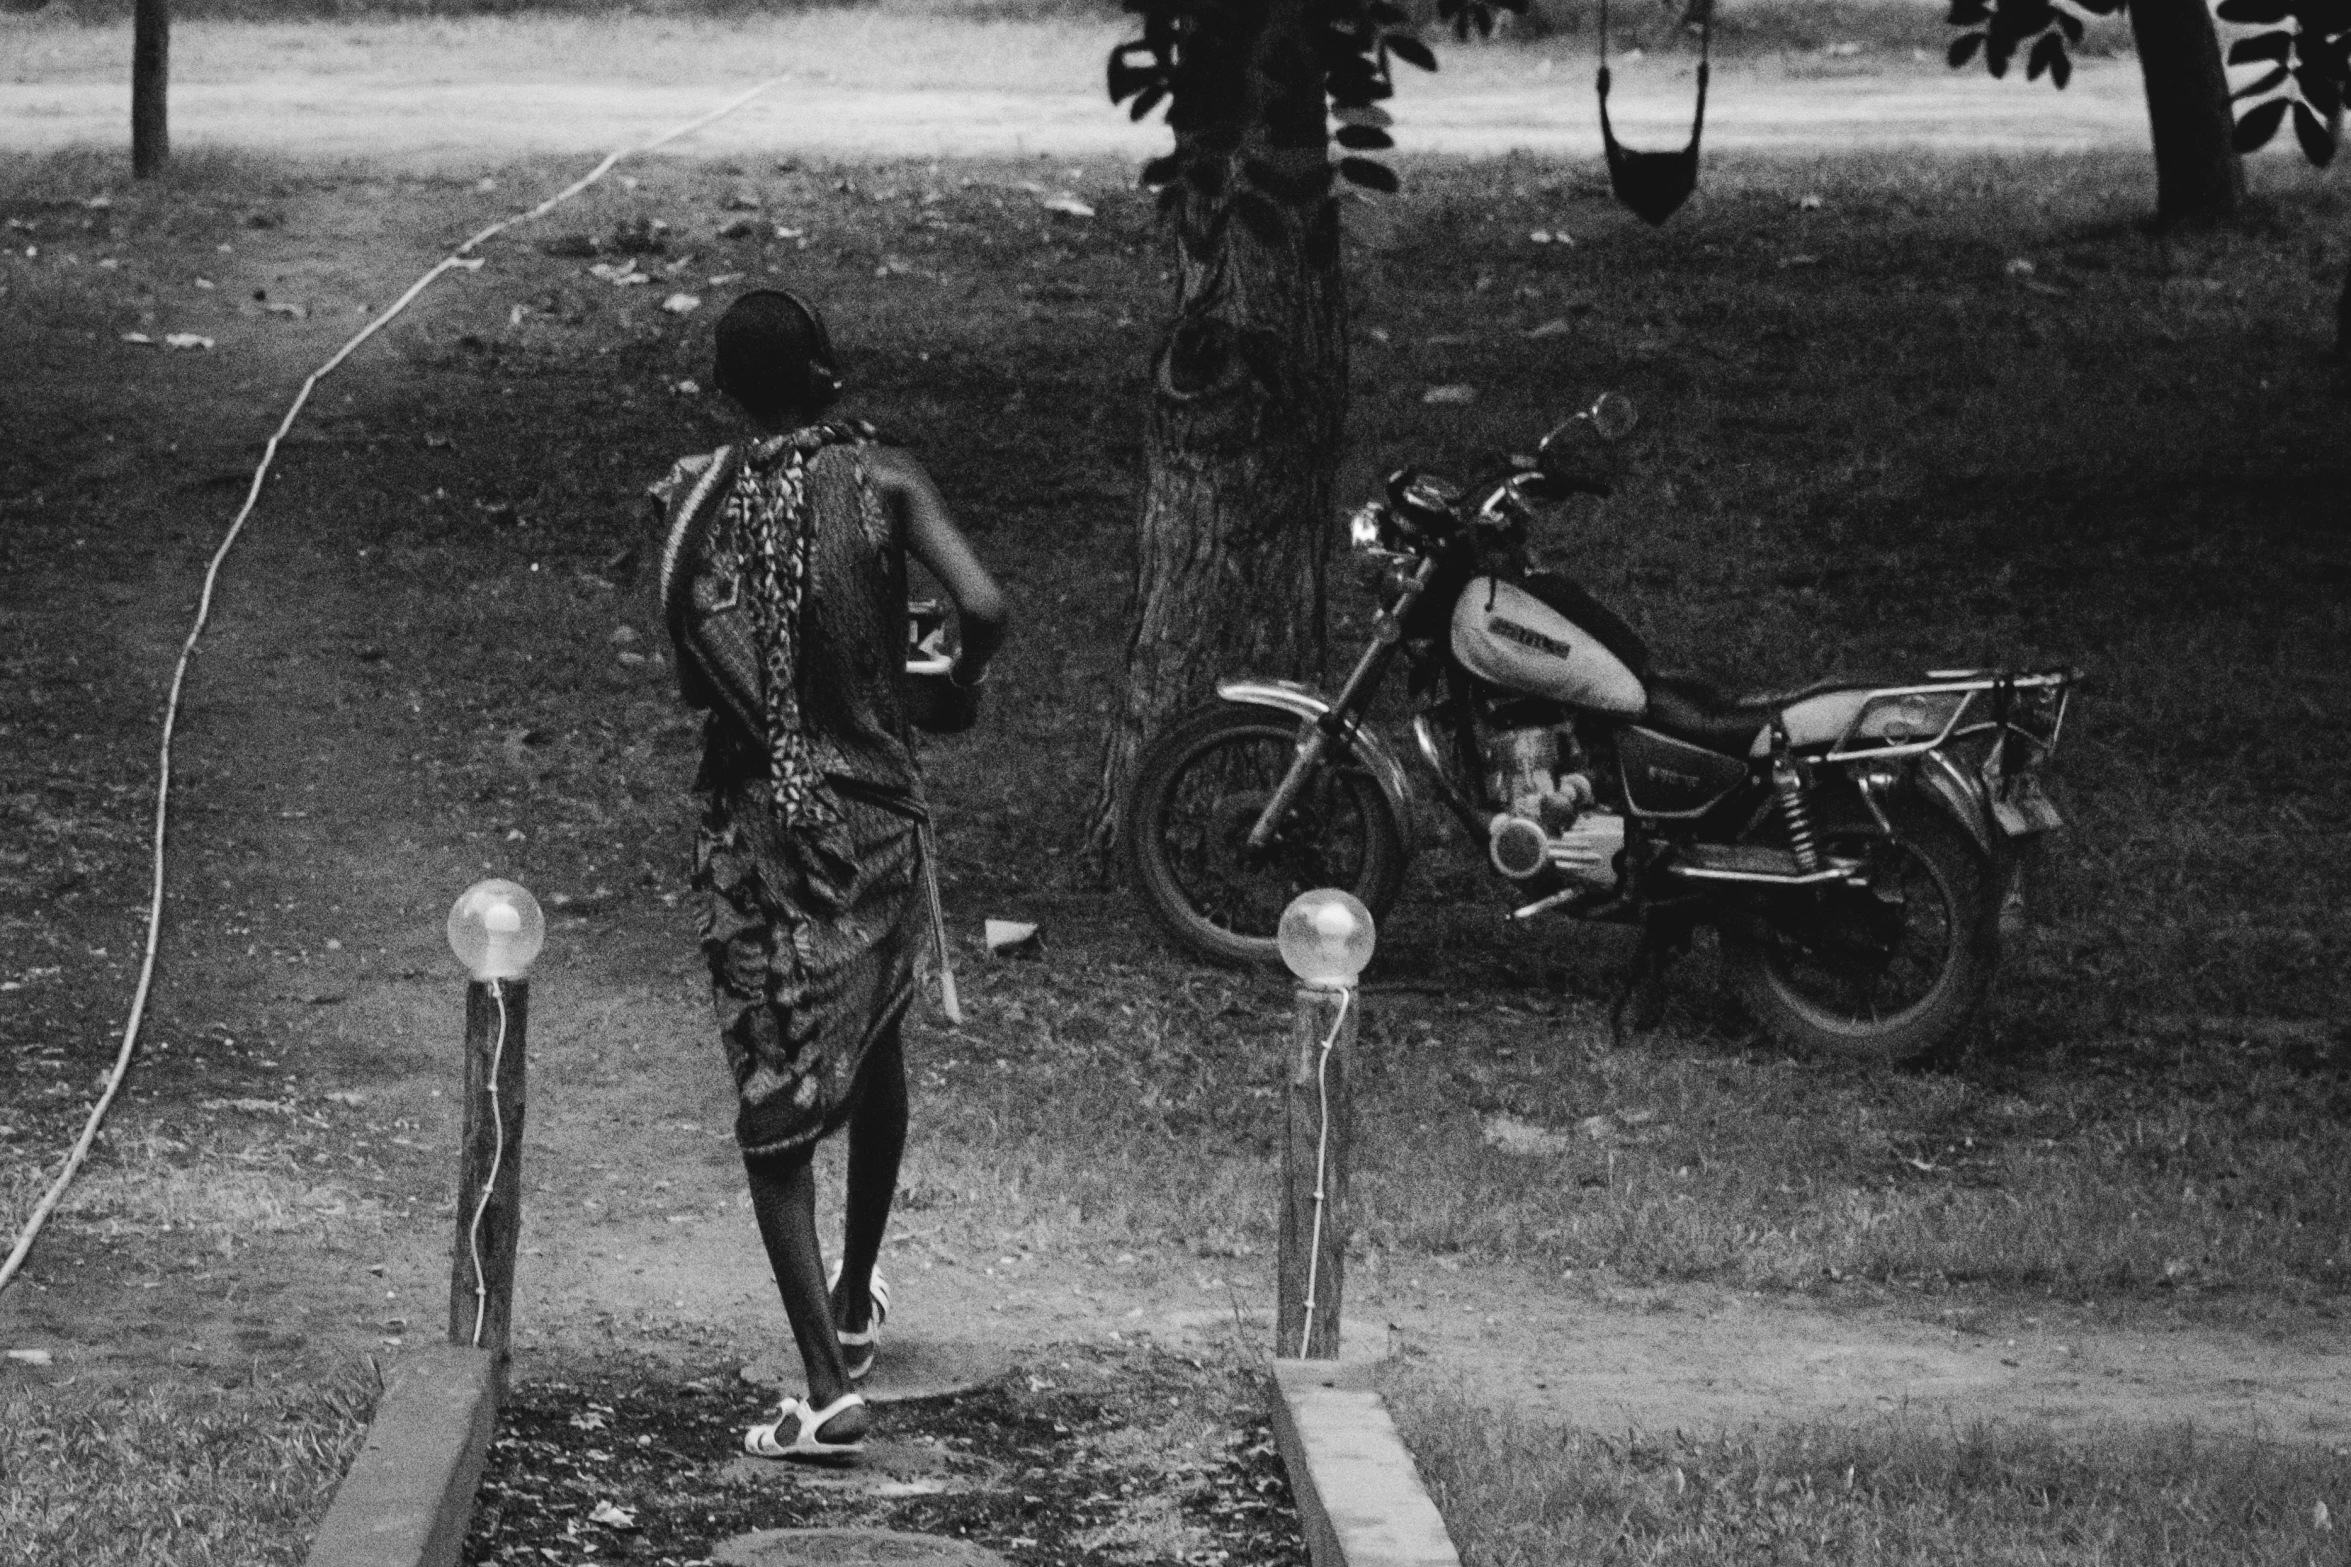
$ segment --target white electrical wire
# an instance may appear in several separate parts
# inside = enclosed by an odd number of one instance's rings
[[[1327,1079],[1328,1061],[1353,1004],[1356,989],[1350,984],[1342,989],[1340,1004],[1331,1027],[1320,1048],[1316,1075],[1320,1110],[1313,1217],[1311,1228],[1303,1323],[1297,1358],[1305,1359],[1311,1339],[1316,1298],[1320,1242],[1324,1211],[1330,1112]]]
[[[256,505],[281,444],[321,380],[413,302],[432,283],[451,270],[477,271],[485,262],[466,253],[509,228],[541,216],[598,182],[624,158],[650,152],[728,115],[787,78],[780,75],[760,82],[713,110],[651,140],[612,152],[589,173],[535,207],[483,228],[432,267],[383,311],[369,321],[307,378],[268,441],[243,502],[207,567],[196,614],[175,664],[162,721],[152,847],[150,906],[139,978],[112,1073],[60,1173],[39,1202],[0,1267],[0,1292],[8,1287],[85,1158],[128,1071],[150,992],[159,943],[164,893],[164,856],[171,778],[171,749],[185,677],[198,640],[208,623],[219,571]]]
[[[479,1247],[480,1228],[501,1170],[504,1148],[503,1115],[497,1090],[508,1024],[502,979],[488,982],[498,1010],[498,1029],[486,1082],[494,1135],[493,1160],[469,1228],[468,1245],[475,1281],[477,1308],[470,1342],[475,1348],[481,1345],[488,1300],[488,1287]]]

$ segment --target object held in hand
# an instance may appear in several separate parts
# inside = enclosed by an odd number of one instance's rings
[[[919,599],[908,602],[907,717],[917,728],[934,733],[958,733],[970,729],[977,720],[979,701],[977,682],[966,685],[954,679],[955,659],[948,646],[947,610],[935,600]]]

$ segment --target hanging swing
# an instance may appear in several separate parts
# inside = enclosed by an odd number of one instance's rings
[[[1700,0],[1701,56],[1697,69],[1696,106],[1688,145],[1679,151],[1643,152],[1625,149],[1614,135],[1608,110],[1611,76],[1607,61],[1608,0],[1600,0],[1598,39],[1600,61],[1597,80],[1601,127],[1612,189],[1619,201],[1653,226],[1662,225],[1695,190],[1709,76],[1709,53],[1713,0]]]

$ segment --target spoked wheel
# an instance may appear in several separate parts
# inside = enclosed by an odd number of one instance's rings
[[[1255,966],[1279,961],[1275,935],[1280,913],[1297,894],[1322,886],[1349,890],[1379,919],[1394,903],[1405,867],[1400,831],[1386,796],[1368,773],[1344,760],[1327,765],[1308,786],[1265,849],[1251,849],[1248,835],[1295,757],[1300,721],[1284,712],[1220,704],[1183,718],[1145,751],[1122,824],[1123,852],[1145,903],[1160,924],[1188,950],[1211,961]]]
[[[1854,834],[1831,837],[1823,846],[1830,857],[1861,862],[1864,883],[1777,894],[1765,910],[1765,930],[1725,931],[1730,981],[1757,1022],[1784,1046],[1896,1063],[1928,1058],[1952,1044],[1984,1003],[1997,966],[1997,885],[1991,869],[1962,829],[1939,811],[1904,803],[1889,811],[1896,835]]]

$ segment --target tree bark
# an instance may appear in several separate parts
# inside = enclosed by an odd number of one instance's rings
[[[144,178],[159,174],[169,160],[167,112],[170,19],[169,0],[135,0],[132,69],[132,160],[134,176]]]
[[[2158,180],[2157,223],[2161,227],[2226,221],[2238,213],[2246,196],[2242,163],[2233,143],[2233,115],[2217,32],[2207,0],[2131,0],[2128,8],[2149,110]]]
[[[1324,669],[1326,563],[1334,527],[1333,481],[1347,398],[1346,322],[1335,204],[1325,193],[1262,204],[1257,225],[1185,185],[1173,215],[1177,285],[1174,315],[1156,350],[1146,443],[1148,467],[1119,708],[1107,735],[1087,831],[1088,857],[1105,870],[1138,755],[1177,712],[1207,695],[1218,678],[1245,674],[1319,679]],[[1220,147],[1226,193],[1242,184],[1242,167],[1253,161],[1295,177],[1328,164],[1323,83],[1302,42],[1308,7],[1299,0],[1274,0],[1235,66],[1236,89],[1224,123],[1207,123],[1178,139]]]

